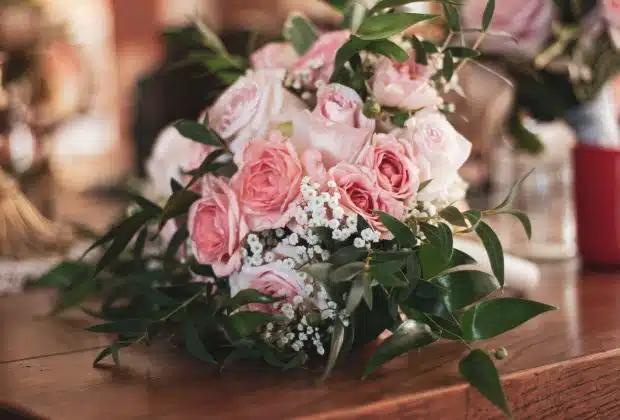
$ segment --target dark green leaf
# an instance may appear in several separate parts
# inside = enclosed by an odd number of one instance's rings
[[[518,150],[527,152],[534,155],[542,153],[545,149],[545,147],[539,135],[529,130],[523,123],[522,118],[519,112],[513,112],[509,119],[506,127],[508,132],[513,140],[515,148]]]
[[[200,195],[190,190],[183,189],[172,194],[166,203],[160,222],[160,228],[169,220],[187,213],[194,202],[200,199]]]
[[[231,298],[226,306],[234,310],[249,304],[266,304],[273,303],[282,299],[276,298],[270,295],[266,295],[254,289],[246,289],[241,291]]]
[[[470,305],[487,296],[500,288],[498,281],[491,275],[482,271],[467,268],[462,270],[456,269],[446,273],[442,273],[432,280],[446,289],[447,293],[444,297],[444,302],[447,309],[452,312],[463,308]]]
[[[505,396],[498,372],[493,362],[489,356],[485,351],[479,349],[475,349],[466,357],[459,362],[459,370],[461,374],[468,383],[477,390],[488,400],[494,405],[504,412],[508,417],[512,416],[511,411]]]
[[[301,270],[309,275],[313,280],[324,284],[329,280],[329,276],[333,268],[332,264],[328,263],[317,263],[308,265],[301,268]]]
[[[135,242],[135,244],[133,250],[133,254],[136,259],[141,259],[144,252],[148,231],[147,226],[143,227],[138,236]]]
[[[295,50],[300,56],[306,53],[318,38],[318,31],[314,25],[303,16],[298,14],[292,14],[287,20],[284,27],[283,34],[284,38],[290,42]]]
[[[474,232],[483,218],[483,215],[481,211],[477,210],[468,210],[463,213],[463,214],[468,220],[471,224],[471,228],[466,231],[468,232]]]
[[[393,287],[407,287],[408,283],[406,278],[402,272],[392,273],[388,273],[374,272],[371,277],[381,285],[388,288]]]
[[[363,277],[363,283],[364,287],[363,294],[363,298],[367,305],[370,310],[372,311],[373,307],[373,291],[371,283],[371,279],[367,273]]]
[[[391,275],[401,271],[405,263],[406,257],[402,257],[404,258],[388,261],[371,261],[370,271],[373,277],[379,277],[383,275]]]
[[[349,40],[338,50],[336,55],[333,74],[330,79],[330,82],[334,82],[344,65],[365,48],[369,41],[363,40],[355,36],[351,36]]]
[[[338,283],[339,282],[350,282],[361,276],[365,269],[366,265],[364,262],[354,262],[341,266],[331,272],[330,277],[331,281]]]
[[[175,123],[174,126],[182,136],[202,144],[218,147],[221,147],[223,143],[217,134],[202,124],[191,120],[182,120]]]
[[[508,214],[513,216],[519,220],[523,226],[525,232],[528,238],[531,239],[532,233],[532,227],[531,222],[529,218],[525,213],[518,211],[500,211],[502,212],[497,212],[497,214]]]
[[[415,246],[417,242],[415,234],[411,228],[392,216],[383,212],[377,211],[375,212],[379,217],[381,223],[393,234],[395,238],[403,248],[411,248]]]
[[[407,320],[402,323],[391,336],[382,343],[376,350],[369,362],[364,373],[364,377],[368,376],[379,367],[385,363],[411,350],[420,348],[429,345],[437,340],[437,336],[433,334],[429,326],[412,320]]]
[[[171,190],[174,194],[175,193],[183,189],[183,187],[176,179],[172,178],[170,180],[170,184]]]
[[[38,279],[34,284],[37,286],[47,286],[61,289],[69,286],[78,279],[86,279],[89,275],[92,267],[88,264],[80,261],[65,261],[60,263]]]
[[[373,41],[366,45],[365,51],[373,52],[390,58],[397,60],[395,61],[404,62],[409,58],[408,53],[399,46],[393,42],[387,39],[382,39]]]
[[[126,194],[130,199],[141,207],[143,211],[150,213],[154,216],[158,216],[162,212],[162,208],[158,205],[147,199],[139,195],[130,192],[126,192]]]
[[[205,277],[209,277],[214,278],[215,274],[211,266],[209,265],[205,265],[199,264],[195,261],[190,264],[190,269],[194,274]]]
[[[420,223],[420,229],[424,234],[428,243],[430,243],[434,248],[440,252],[445,261],[449,261],[453,252],[452,241],[452,236],[449,227],[447,228],[450,232],[449,235],[445,228],[440,225],[440,228],[426,223]]]
[[[188,352],[194,357],[202,361],[210,363],[217,364],[217,361],[210,355],[201,339],[199,332],[191,319],[186,319],[183,323],[183,334],[185,346]]]
[[[244,338],[254,333],[261,326],[278,319],[277,315],[256,311],[241,311],[227,318],[227,322],[236,336],[240,338]]]
[[[484,11],[482,22],[482,28],[485,32],[486,31],[488,30],[491,24],[493,16],[495,9],[495,0],[488,0],[487,4]]]
[[[70,288],[61,292],[51,313],[53,315],[58,314],[67,309],[79,306],[88,299],[92,297],[97,293],[98,287],[98,283],[96,279],[90,276],[73,283]]]
[[[460,31],[461,27],[460,17],[459,14],[459,10],[457,6],[447,3],[443,3],[444,16],[448,25],[449,29],[455,32]]]
[[[225,369],[232,365],[233,363],[241,360],[256,359],[261,359],[261,353],[258,349],[251,347],[236,347],[224,360],[221,365],[221,370]]]
[[[185,188],[187,190],[205,175],[208,173],[213,172],[229,164],[229,162],[215,162],[222,157],[230,153],[224,149],[217,149],[212,152],[205,158],[201,164],[198,169],[190,171],[187,173],[192,176],[192,178]]]
[[[189,237],[189,233],[186,227],[182,226],[180,229],[179,227],[170,240],[164,256],[165,261],[174,261],[180,249]]]
[[[362,261],[366,259],[368,255],[368,249],[361,249],[354,246],[348,246],[340,249],[330,256],[329,262],[337,267],[343,265],[353,262],[358,261]]]
[[[99,366],[100,362],[108,356],[112,356],[115,365],[118,367],[120,366],[119,352],[121,348],[130,346],[132,343],[121,343],[117,341],[113,343],[109,346],[102,350],[97,356],[93,362],[93,367]]]
[[[525,176],[515,183],[509,192],[508,196],[497,206],[492,210],[501,210],[511,205],[515,198],[519,188],[526,179],[530,176],[534,169],[531,169]]]
[[[332,333],[330,349],[326,366],[325,370],[321,378],[321,381],[324,381],[329,375],[335,366],[344,343],[345,336],[345,332],[346,328],[341,321],[337,320],[334,325],[334,329]]]
[[[434,1],[432,0],[381,0],[370,10],[369,14],[375,14],[385,9],[389,9],[394,8],[412,3]]]
[[[398,110],[400,111],[395,111],[392,115],[391,120],[393,124],[401,128],[405,126],[405,123],[409,120],[410,116],[409,112],[407,111],[402,111]]]
[[[453,206],[448,206],[440,211],[439,214],[443,219],[447,221],[453,225],[467,228],[468,226],[464,216],[459,209]]]
[[[452,258],[454,248],[453,247],[453,234],[452,230],[448,225],[444,223],[440,223],[438,227],[441,234],[443,238],[443,242],[444,246],[442,251],[445,259],[450,261]]]
[[[451,55],[456,58],[462,58],[460,59],[469,58],[474,58],[480,56],[480,52],[476,50],[470,48],[458,46],[447,47],[446,51],[450,51]]]
[[[453,57],[450,51],[446,50],[444,53],[443,60],[443,67],[442,69],[443,75],[447,82],[450,82],[454,74],[455,69]]]
[[[415,53],[415,58],[417,63],[423,65],[427,65],[428,63],[427,54],[424,48],[423,44],[416,36],[412,36],[411,40]]]
[[[420,247],[419,256],[422,272],[424,279],[431,279],[448,268],[449,260],[446,259],[443,253],[438,250],[434,245],[426,244]]]
[[[475,231],[481,240],[489,258],[490,263],[493,273],[503,288],[505,278],[504,261],[504,255],[502,246],[500,241],[496,234],[490,226],[484,222],[480,221]]]
[[[435,19],[436,15],[409,13],[391,13],[389,14],[375,15],[366,18],[359,28],[356,35],[361,39],[370,40],[386,39],[399,34],[408,28],[419,22]]]
[[[92,326],[84,329],[89,332],[100,333],[121,333],[125,334],[140,333],[146,330],[147,328],[152,322],[147,319],[124,319],[122,320],[108,322]]]
[[[472,307],[465,312],[461,319],[461,326],[466,340],[472,341],[489,339],[502,334],[513,329],[535,317],[543,313],[557,309],[551,306],[537,302],[516,298],[501,298],[481,302]]]

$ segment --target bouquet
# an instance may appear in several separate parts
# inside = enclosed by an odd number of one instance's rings
[[[510,413],[492,357],[506,358],[505,348],[490,352],[473,345],[501,334],[553,308],[523,299],[490,297],[504,285],[504,262],[501,242],[485,220],[488,215],[505,214],[518,218],[530,234],[531,226],[525,214],[508,209],[515,191],[491,211],[461,210],[455,204],[464,197],[466,186],[457,173],[469,155],[471,144],[453,128],[444,114],[451,109],[440,94],[454,88],[457,69],[476,52],[465,46],[436,45],[414,35],[401,36],[406,28],[438,16],[399,11],[408,1],[385,0],[368,9],[355,4],[346,8],[342,30],[321,33],[301,15],[290,16],[283,33],[286,41],[264,45],[247,57],[231,56],[213,34],[199,22],[206,46],[199,59],[230,85],[198,121],[179,121],[163,133],[148,166],[151,174],[165,184],[156,190],[169,196],[155,201],[135,194],[131,214],[91,246],[104,249],[94,268],[82,262],[64,262],[38,281],[61,289],[56,311],[79,305],[97,293],[104,299],[99,310],[87,312],[102,321],[88,331],[115,334],[117,338],[95,359],[95,365],[110,355],[118,363],[120,348],[169,339],[200,360],[227,366],[241,359],[257,359],[284,369],[310,364],[324,364],[324,377],[352,351],[370,343],[379,343],[363,374],[369,376],[384,363],[411,350],[423,348],[443,339],[460,341],[470,352],[459,364],[463,377],[506,414]],[[493,273],[483,272],[471,257],[453,247],[453,236],[477,233],[489,254]],[[160,253],[146,246],[158,236],[164,246]],[[494,2],[490,0],[484,13],[486,28],[491,18]],[[456,13],[457,4],[447,0],[442,4],[449,13]]]
[[[504,1],[497,5],[494,18],[489,29],[490,36],[480,45],[485,61],[496,64],[514,83],[516,99],[506,129],[517,142],[516,148],[535,153],[542,151],[543,146],[540,140],[524,122],[524,115],[540,122],[564,120],[574,128],[580,141],[592,144],[605,142],[609,145],[620,146],[620,136],[617,125],[617,113],[606,83],[620,72],[620,8],[617,1],[611,0],[529,0],[525,1]],[[480,13],[486,5],[485,0],[467,0],[461,10],[463,26],[475,26],[480,24]]]

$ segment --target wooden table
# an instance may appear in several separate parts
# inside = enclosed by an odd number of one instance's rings
[[[462,354],[462,346],[451,343],[442,343],[394,360],[363,381],[359,380],[368,354],[360,353],[322,385],[316,385],[317,372],[305,370],[283,373],[262,366],[248,365],[220,373],[215,367],[199,363],[170,348],[134,348],[121,353],[122,369],[93,369],[90,363],[107,342],[105,337],[80,331],[90,322],[80,313],[69,313],[61,318],[46,317],[52,300],[51,291],[37,290],[17,296],[0,298],[0,402],[18,406],[53,420],[124,419],[286,418],[340,419],[349,418],[490,419],[501,418],[498,411],[459,379],[457,364]],[[517,419],[620,419],[620,273],[598,274],[580,271],[578,262],[572,262],[542,266],[544,282],[528,297],[561,307],[558,311],[540,317],[485,345],[489,350],[504,345],[510,356],[500,364],[507,393]]]

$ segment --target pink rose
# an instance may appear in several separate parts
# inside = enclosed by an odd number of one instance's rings
[[[517,41],[505,36],[488,36],[482,45],[483,50],[495,53],[509,54],[530,57],[534,57],[540,50],[551,34],[551,25],[554,14],[554,2],[549,0],[504,0],[497,2],[490,30],[494,32],[504,32],[513,36]],[[462,18],[465,26],[469,28],[480,28],[487,0],[468,0],[462,10]]]
[[[404,63],[400,63],[385,57],[379,58],[371,84],[372,92],[377,103],[384,106],[410,110],[435,107],[441,104],[442,100],[435,88],[431,86],[430,81],[435,71],[432,67],[416,63],[414,55]]]
[[[350,32],[346,30],[323,33],[311,47],[297,62],[291,69],[289,75],[289,80],[294,88],[317,89],[323,85],[328,83],[333,73],[336,55],[341,46],[347,42],[350,36]]]
[[[354,90],[346,86],[339,84],[331,84],[320,88],[317,94],[317,104],[315,108],[314,113],[321,115],[326,119],[335,123],[341,123],[356,128],[373,132],[375,127],[375,120],[366,117],[363,113],[364,104],[358,93]]]
[[[272,43],[268,43],[254,52],[249,58],[253,69],[288,69],[293,66],[298,59],[298,56],[290,43],[280,42],[276,42]]]
[[[202,264],[208,264],[212,266],[213,270],[218,277],[224,277],[239,269],[241,262],[240,250],[242,241],[248,232],[247,224],[241,212],[238,200],[234,192],[225,181],[209,174],[203,181],[203,191],[204,197],[194,203],[190,209],[188,219],[188,226],[193,253],[197,261]]]
[[[401,220],[404,215],[404,207],[403,203],[397,200],[385,192],[378,186],[376,178],[372,172],[366,168],[346,163],[341,163],[330,169],[329,176],[336,184],[341,197],[341,205],[346,209],[363,217],[369,224],[374,229],[385,234],[389,231],[380,222],[378,216],[373,213],[376,211],[381,211],[389,214]]]
[[[411,145],[398,139],[392,135],[380,134],[376,134],[373,138],[372,143],[367,146],[362,152],[358,161],[363,166],[367,167],[375,174],[379,187],[396,199],[407,200],[414,196],[419,188],[420,180],[420,171],[413,159],[413,150]]]
[[[248,289],[254,289],[264,294],[279,297],[284,297],[285,302],[292,303],[295,296],[302,296],[305,282],[300,276],[298,272],[293,269],[289,268],[280,262],[275,262],[269,264],[257,267],[245,265],[241,271],[232,275],[229,280],[231,295],[233,296],[242,291]],[[272,305],[266,304],[250,305],[249,309],[273,313],[279,313]]]
[[[403,138],[412,146],[417,165],[420,170],[420,181],[432,180],[417,197],[422,200],[428,200],[445,195],[447,191],[458,178],[458,171],[468,158],[471,151],[471,143],[460,134],[440,112],[423,111],[418,113],[407,122],[405,129],[395,132],[394,135]]]
[[[209,110],[209,125],[214,130],[225,140],[229,143],[229,147],[235,154],[243,150],[249,139],[265,137],[274,124],[290,121],[292,113],[305,108],[304,102],[285,89],[282,84],[283,70],[261,70],[251,71],[226,90]]]
[[[250,141],[244,150],[240,160],[240,167],[230,182],[238,197],[242,212],[245,216],[251,231],[259,231],[284,227],[291,218],[291,213],[295,203],[299,199],[303,169],[299,158],[292,145],[280,132],[273,131],[266,140],[255,139]]]

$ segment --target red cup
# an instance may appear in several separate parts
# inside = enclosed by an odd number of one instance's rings
[[[577,236],[579,249],[583,263],[611,265],[620,264],[620,151],[616,150],[584,145],[578,145],[573,152],[575,195],[577,223]]]

